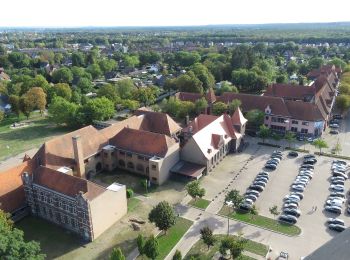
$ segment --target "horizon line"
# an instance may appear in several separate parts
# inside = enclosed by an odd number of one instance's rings
[[[27,26],[23,25],[7,26],[0,26],[1,29],[18,29],[22,28],[29,29],[33,28],[34,29],[72,29],[95,28],[153,28],[176,27],[200,27],[223,26],[244,26],[279,25],[303,25],[322,24],[326,25],[326,24],[349,23],[350,26],[350,20],[348,21],[342,21],[320,22],[282,22],[260,23],[241,23],[243,24],[238,23],[232,24],[208,24],[186,25],[80,25],[58,26],[55,25],[51,26],[43,26],[39,25]]]

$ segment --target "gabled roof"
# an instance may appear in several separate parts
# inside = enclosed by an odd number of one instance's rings
[[[233,125],[241,125],[241,126],[247,123],[248,120],[244,117],[239,107],[234,111],[234,112],[231,118]]]
[[[296,101],[286,100],[285,103],[290,113],[291,117],[296,119],[308,121],[320,121],[325,120],[325,118],[320,111],[317,106],[313,103],[306,102],[300,101]]]
[[[140,154],[151,156],[165,157],[168,151],[169,147],[176,144],[174,140],[166,135],[162,134],[154,133],[142,130],[138,130],[129,128],[125,128],[110,140],[110,144],[115,146],[116,148]]]
[[[212,115],[207,122],[201,128],[197,128],[197,131],[193,132],[192,138],[202,153],[208,160],[215,154],[219,147],[220,142],[227,143],[231,140],[236,138],[234,129],[230,119],[228,115],[223,115],[219,117],[216,117],[214,121]],[[210,123],[209,120],[213,120]],[[186,146],[189,142],[184,145]]]
[[[285,98],[298,99],[303,99],[315,95],[315,88],[312,86],[305,86],[289,84],[273,84],[269,86],[268,87],[266,91],[265,90],[264,96],[269,96]]]
[[[175,94],[175,97],[182,101],[189,101],[194,103],[195,102],[199,99],[201,99],[203,96],[199,93],[182,92],[179,92]]]
[[[244,112],[255,109],[258,109],[264,112],[268,105],[271,108],[272,114],[284,116],[289,117],[290,114],[285,104],[283,99],[279,97],[261,96],[257,95],[245,94],[229,92],[224,92],[221,96],[217,97],[217,101],[219,101],[227,104],[231,102],[235,99],[241,100],[241,107]]]
[[[49,189],[73,198],[82,192],[87,200],[92,200],[104,192],[106,192],[104,188],[100,186],[85,179],[80,178],[62,173],[52,169],[45,167],[41,166],[35,170],[33,174],[33,183],[45,187]]]
[[[21,176],[23,172],[27,172],[32,173],[32,166],[31,161],[26,161],[19,165],[10,169],[9,169],[4,172],[0,173],[0,209],[10,213],[20,208],[25,205],[25,198],[23,184]]]
[[[92,126],[87,126],[80,129],[58,137],[56,137],[44,143],[40,149],[35,157],[39,160],[41,165],[50,167],[54,168],[64,166],[70,166],[75,163],[74,156],[72,137],[80,136],[82,145],[83,154],[84,158],[87,158],[101,150],[108,142],[107,138]]]
[[[187,127],[182,130],[182,132],[190,132],[194,134],[196,133],[211,123],[219,117],[212,115],[201,114],[195,118]]]

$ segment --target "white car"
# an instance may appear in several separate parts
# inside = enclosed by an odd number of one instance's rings
[[[330,188],[333,190],[343,192],[344,190],[344,186],[342,185],[330,185]]]
[[[331,197],[332,198],[327,198],[329,199],[325,202],[327,203],[338,202],[342,204],[345,202],[345,199],[341,198],[337,198]]]
[[[347,162],[343,160],[335,160],[334,159],[333,164],[338,164],[342,165],[347,166]]]
[[[342,207],[342,203],[337,201],[327,200],[326,204],[327,206],[331,206]]]
[[[330,126],[329,124],[330,128],[339,128],[339,124],[330,124]]]
[[[287,194],[284,198],[285,200],[290,199],[300,201],[300,197],[298,195],[294,195],[290,194],[288,196]]]

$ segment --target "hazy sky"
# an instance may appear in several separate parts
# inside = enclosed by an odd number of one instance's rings
[[[55,1],[41,0],[0,0],[1,5],[0,20],[0,26],[27,26],[56,27],[89,26],[134,26],[165,25],[196,25],[219,24],[240,24],[306,22],[321,22],[350,21],[350,0],[339,0],[335,1],[325,0],[237,0],[152,0],[59,0]]]

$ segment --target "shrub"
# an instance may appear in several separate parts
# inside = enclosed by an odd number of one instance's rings
[[[129,188],[129,189],[126,190],[127,198],[132,198],[134,194],[134,191],[133,190]]]

